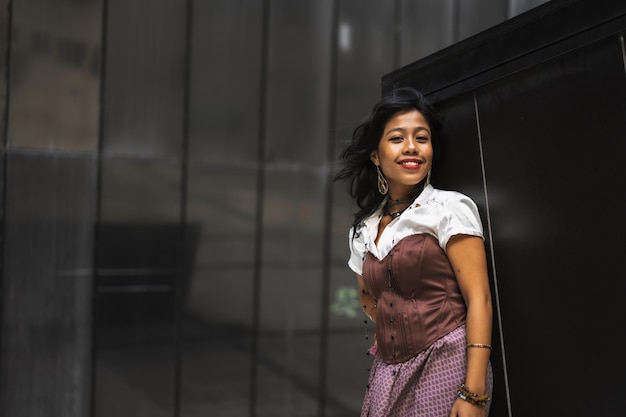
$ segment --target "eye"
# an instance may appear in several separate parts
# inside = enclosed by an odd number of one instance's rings
[[[401,142],[403,139],[403,137],[399,136],[394,136],[389,139],[392,142]]]
[[[430,139],[426,136],[419,136],[415,139],[419,142],[428,142],[429,140]]]

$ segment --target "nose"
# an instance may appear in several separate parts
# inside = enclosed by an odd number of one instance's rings
[[[415,141],[413,137],[408,137],[404,142],[404,144],[403,153],[408,154],[416,154],[418,151]]]

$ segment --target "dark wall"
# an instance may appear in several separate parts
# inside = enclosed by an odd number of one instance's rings
[[[487,240],[496,310],[494,337],[498,347],[493,353],[496,376],[493,415],[550,416],[560,415],[583,416],[616,414],[621,408],[619,376],[626,372],[626,363],[615,341],[626,318],[626,283],[620,262],[622,256],[626,201],[622,193],[626,172],[621,161],[626,153],[626,84],[624,38],[626,7],[615,2],[590,2],[582,1],[546,5],[534,15],[515,20],[384,77],[385,90],[405,83],[426,91],[446,118],[446,162],[433,177],[434,184],[463,191],[477,199],[489,234]]]

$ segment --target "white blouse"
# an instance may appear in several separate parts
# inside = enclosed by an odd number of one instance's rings
[[[445,251],[448,240],[454,235],[461,234],[476,236],[484,238],[482,225],[476,204],[468,197],[456,191],[447,191],[436,189],[429,184],[405,211],[398,217],[390,222],[383,231],[376,246],[375,242],[378,231],[378,226],[386,200],[384,200],[375,212],[369,217],[365,219],[355,236],[352,228],[349,234],[349,245],[351,253],[348,263],[349,267],[356,273],[361,275],[363,262],[367,251],[371,252],[377,259],[381,260],[388,254],[395,244],[405,237],[415,234],[426,233],[431,235],[438,239],[440,247]]]

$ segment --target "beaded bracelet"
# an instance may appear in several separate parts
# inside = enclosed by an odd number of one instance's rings
[[[461,384],[457,392],[457,396],[463,400],[475,405],[480,406],[485,406],[490,398],[488,394],[479,395],[473,392],[466,387],[465,384]]]
[[[484,344],[475,343],[471,344],[467,344],[466,347],[469,348],[483,348],[490,349],[491,351],[492,346],[488,344]]]

